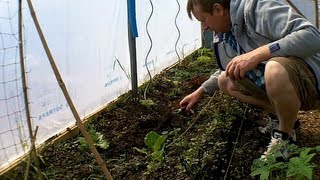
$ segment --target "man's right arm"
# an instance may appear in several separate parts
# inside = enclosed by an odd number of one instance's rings
[[[210,76],[210,78],[203,83],[202,86],[205,92],[211,95],[215,93],[218,89],[219,91],[218,81],[218,77],[221,73],[222,71],[218,69],[215,73]]]
[[[185,97],[180,103],[180,107],[186,107],[186,109],[187,111],[191,109],[200,99],[203,95],[204,93],[213,94],[218,90],[219,90],[218,81],[218,77],[221,73],[221,70],[217,70],[214,74],[211,75],[209,79],[202,84],[197,90],[190,94]]]

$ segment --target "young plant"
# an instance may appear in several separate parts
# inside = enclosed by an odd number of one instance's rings
[[[200,48],[202,49],[198,49],[197,54],[199,56],[205,56],[212,57],[213,55],[213,51],[211,49],[205,48]]]
[[[94,143],[94,145],[102,149],[107,149],[109,147],[109,143],[108,142],[101,133],[97,132],[92,128],[90,128],[88,132]],[[81,152],[85,151],[89,149],[89,145],[88,144],[84,138],[85,137],[78,137],[79,146],[78,147]]]
[[[165,159],[165,152],[164,152],[166,136],[160,135],[153,131],[152,131],[148,133],[144,139],[145,144],[148,148],[149,149],[142,148],[144,149],[141,149],[134,147],[134,149],[141,153],[145,154],[150,161],[147,167],[147,171],[146,174],[148,174],[156,167],[158,167],[162,165]]]
[[[141,105],[145,107],[149,110],[151,110],[153,106],[157,105],[152,101],[154,100],[148,99],[145,100],[141,100],[139,101]]]
[[[300,148],[295,145],[289,145],[288,150],[291,155],[298,155],[298,156],[290,158],[289,161],[283,162],[278,162],[277,159],[283,156],[279,150],[280,148],[275,147],[271,152],[266,161],[262,161],[259,159],[254,160],[253,164],[251,168],[252,172],[251,171],[251,176],[255,176],[260,175],[260,180],[264,180],[278,178],[282,179],[287,178],[291,178],[300,180],[305,179],[313,179],[313,170],[314,166],[311,161],[315,154],[315,153],[308,154],[313,150],[320,152],[320,146],[312,148],[308,148],[306,147]],[[282,146],[282,143],[277,146]]]
[[[205,64],[213,62],[212,61],[211,57],[205,56],[199,56],[197,59],[197,61],[201,64]]]

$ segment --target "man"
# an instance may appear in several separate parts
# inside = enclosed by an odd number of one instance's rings
[[[199,100],[204,93],[214,91],[217,83],[220,90],[229,95],[238,98],[240,101],[258,106],[262,108],[267,112],[275,114],[279,120],[279,128],[272,131],[272,139],[267,150],[262,157],[264,159],[275,145],[280,143],[285,144],[296,139],[293,129],[299,110],[307,110],[318,109],[320,105],[320,33],[312,24],[302,17],[294,12],[289,6],[284,5],[277,1],[271,0],[188,0],[187,9],[189,17],[192,18],[192,14],[201,24],[203,29],[209,29],[217,33],[230,33],[233,38],[236,45],[235,49],[238,55],[233,58],[227,65],[220,75],[211,76],[205,83],[194,92],[185,97],[180,103],[181,108],[185,106],[187,110],[191,109]],[[262,81],[257,85],[255,78],[249,75],[258,70],[261,70]]]

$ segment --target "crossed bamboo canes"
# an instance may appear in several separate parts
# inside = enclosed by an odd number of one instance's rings
[[[61,89],[76,120],[78,126],[80,130],[88,144],[90,149],[94,156],[101,169],[108,180],[112,180],[113,179],[110,173],[99,154],[95,147],[93,142],[89,134],[86,130],[84,124],[83,124],[70,96],[61,76],[58,69],[56,65],[53,57],[47,43],[40,26],[33,7],[31,0],[27,0],[27,1],[31,15],[37,30],[43,46],[56,78]]]

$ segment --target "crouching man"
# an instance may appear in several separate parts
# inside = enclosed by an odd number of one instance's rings
[[[187,11],[190,18],[193,16],[201,23],[203,29],[209,29],[217,33],[223,33],[228,35],[228,44],[235,50],[237,55],[224,67],[222,72],[218,72],[210,77],[205,83],[194,92],[185,97],[180,103],[181,107],[186,106],[187,110],[191,109],[200,99],[205,92],[210,93],[218,89],[225,93],[238,99],[243,102],[257,106],[274,115],[278,122],[271,133],[272,139],[266,151],[261,158],[266,158],[271,149],[277,144],[281,143],[285,144],[296,140],[294,129],[296,122],[299,110],[307,110],[318,109],[320,105],[320,33],[311,23],[301,16],[297,14],[288,6],[273,0],[188,0]]]

